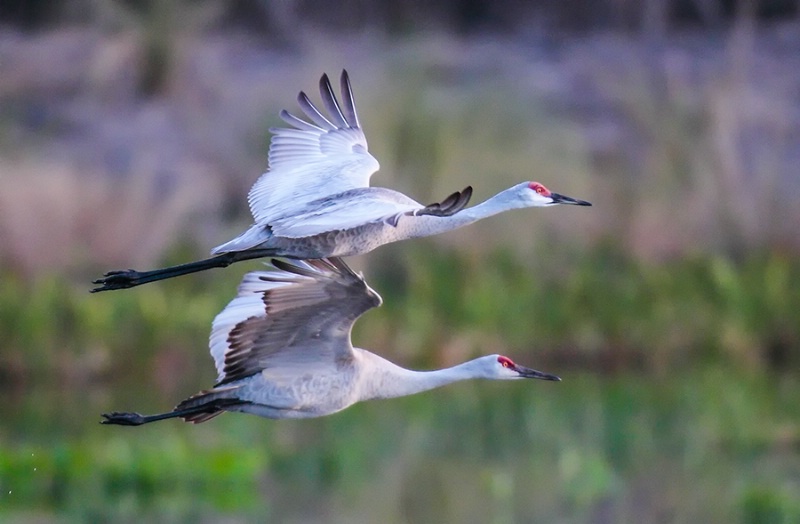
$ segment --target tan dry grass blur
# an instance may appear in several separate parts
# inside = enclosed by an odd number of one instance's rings
[[[3,247],[0,262],[29,279],[44,272],[69,273],[86,266],[133,264],[137,265],[152,263],[180,238],[180,232],[190,226],[189,220],[216,199],[219,190],[211,176],[198,176],[201,166],[185,165],[192,176],[191,182],[176,183],[174,190],[159,192],[156,181],[157,171],[143,167],[125,181],[115,181],[105,173],[79,172],[75,166],[27,159],[19,162],[0,160],[0,241]],[[186,174],[178,174],[179,178],[186,179]]]
[[[145,43],[141,32],[68,32],[24,37],[4,35],[1,62],[26,66],[6,69],[0,87],[6,111],[0,123],[1,230],[4,236],[2,260],[28,275],[59,268],[152,266],[173,246],[190,237],[205,249],[222,242],[247,225],[246,191],[266,166],[267,127],[280,124],[275,114],[282,108],[297,110],[293,99],[300,88],[316,97],[316,81],[323,70],[336,77],[343,66],[351,71],[363,125],[381,167],[372,184],[397,188],[422,201],[432,201],[471,183],[478,201],[520,180],[538,179],[557,191],[595,202],[592,210],[565,209],[512,213],[433,240],[479,254],[493,247],[510,247],[524,257],[535,252],[543,238],[583,248],[608,238],[636,256],[656,260],[707,251],[736,255],[748,249],[799,246],[795,232],[800,222],[796,161],[800,156],[800,104],[794,94],[800,84],[800,39],[791,25],[759,30],[745,25],[718,39],[678,36],[653,48],[635,37],[599,34],[562,41],[554,48],[521,39],[481,38],[462,40],[440,34],[394,40],[368,33],[346,38],[314,35],[293,51],[278,51],[243,36],[181,33],[174,38],[163,90],[148,94],[138,91]],[[49,55],[72,65],[49,64]]]

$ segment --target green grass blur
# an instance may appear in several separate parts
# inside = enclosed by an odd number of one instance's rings
[[[444,520],[506,521],[559,520],[593,522],[606,517],[619,521],[642,521],[655,515],[673,521],[795,522],[798,517],[796,468],[798,382],[788,377],[738,377],[722,370],[693,371],[660,380],[628,374],[605,379],[588,372],[565,372],[563,384],[529,385],[464,384],[419,397],[360,405],[334,417],[302,422],[276,422],[226,414],[213,424],[194,427],[175,422],[139,428],[110,428],[98,425],[96,412],[107,408],[110,396],[71,395],[78,406],[63,402],[47,414],[55,432],[3,438],[0,462],[3,519],[56,514],[68,520],[124,520],[211,521],[225,516],[237,522],[255,519],[379,520],[389,522]],[[137,406],[157,403],[146,395],[137,395]],[[42,410],[30,401],[17,408]],[[19,421],[13,414],[5,412],[4,421]]]
[[[797,500],[800,433],[796,353],[798,297],[779,290],[800,288],[800,268],[781,256],[762,257],[739,264],[713,259],[688,260],[657,266],[637,264],[603,250],[583,256],[568,280],[530,274],[505,253],[488,253],[480,260],[419,246],[405,249],[408,257],[426,260],[407,275],[377,273],[371,284],[392,294],[385,306],[368,314],[359,326],[355,342],[423,368],[493,351],[507,353],[522,363],[562,375],[563,383],[463,384],[407,399],[370,403],[324,419],[308,421],[270,421],[233,414],[196,427],[172,421],[141,428],[99,426],[99,413],[114,409],[160,412],[214,380],[206,343],[209,320],[231,296],[235,277],[221,272],[202,286],[188,279],[97,296],[54,279],[31,285],[7,279],[0,295],[0,329],[8,334],[1,368],[10,370],[0,408],[0,516],[34,520],[41,515],[58,514],[69,520],[214,520],[225,516],[244,521],[265,518],[337,520],[429,521],[440,519],[508,522],[537,520],[640,521],[656,516],[673,521],[795,522],[800,516]]]

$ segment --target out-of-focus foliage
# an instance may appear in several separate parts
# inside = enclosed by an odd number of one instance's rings
[[[164,408],[163,396],[153,391],[127,392],[117,383],[110,390],[64,394],[54,390],[18,399],[14,410],[3,407],[4,429],[0,437],[0,518],[39,522],[54,513],[70,520],[251,521],[255,519],[350,522],[357,521],[546,521],[595,522],[601,518],[630,522],[661,516],[677,521],[793,522],[800,518],[796,495],[798,488],[798,382],[791,376],[741,375],[724,368],[699,370],[695,367],[660,378],[626,375],[605,378],[595,373],[562,372],[563,383],[465,383],[420,396],[358,405],[332,417],[302,421],[272,421],[228,413],[207,424],[192,426],[173,421],[139,428],[111,428],[97,424],[97,413],[111,405],[155,410]],[[26,419],[46,421],[39,430]],[[57,406],[48,406],[47,400],[62,397]]]
[[[511,353],[567,367],[589,367],[601,372],[628,369],[666,374],[685,366],[687,362],[715,362],[749,371],[783,372],[800,366],[796,349],[800,343],[800,294],[785,291],[800,288],[800,266],[780,255],[758,256],[735,265],[723,258],[700,258],[655,265],[631,261],[610,249],[585,252],[566,280],[546,269],[533,273],[507,253],[491,253],[478,257],[465,257],[452,250],[406,247],[399,257],[412,259],[403,273],[375,265],[369,282],[390,299],[356,326],[360,344],[421,364],[452,364],[485,352]],[[24,382],[49,377],[90,379],[124,374],[128,369],[159,370],[172,360],[188,363],[188,368],[168,370],[184,374],[209,367],[204,355],[211,318],[233,297],[238,275],[219,275],[200,284],[174,283],[97,296],[53,278],[30,283],[7,277],[0,293],[0,330],[6,334],[0,360],[8,381]]]

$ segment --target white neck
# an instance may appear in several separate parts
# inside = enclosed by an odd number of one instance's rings
[[[454,382],[478,378],[486,378],[476,359],[448,368],[429,371],[419,371],[409,370],[396,365],[372,353],[362,350],[362,370],[360,400],[366,400],[378,398],[392,398],[410,395],[443,386]]]
[[[516,197],[518,190],[517,185],[499,193],[481,203],[450,216],[444,217],[438,217],[426,215],[411,218],[409,228],[413,230],[410,236],[415,237],[433,235],[453,230],[473,223],[482,219],[487,218],[511,209],[527,207],[523,201]]]

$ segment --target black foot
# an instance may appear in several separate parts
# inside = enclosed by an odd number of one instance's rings
[[[120,412],[103,413],[102,416],[106,419],[101,421],[101,424],[123,425],[130,426],[136,426],[144,424],[146,422],[145,417],[138,413]]]
[[[111,271],[105,274],[103,278],[95,280],[92,283],[102,286],[91,290],[89,291],[93,293],[103,291],[131,288],[140,284],[139,280],[141,273],[132,269],[127,270]]]

